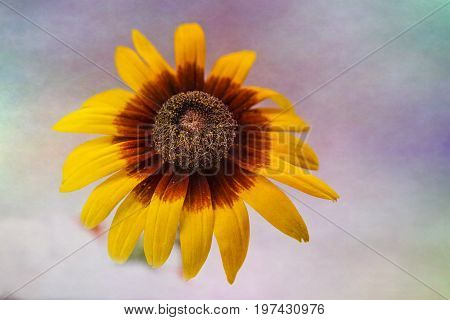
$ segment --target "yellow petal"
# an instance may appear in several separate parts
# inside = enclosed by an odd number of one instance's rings
[[[82,108],[84,109],[77,110],[65,116],[53,126],[54,130],[62,132],[87,133],[113,135],[117,135],[119,131],[118,127],[113,124],[117,116],[113,115],[100,113],[98,109],[93,111],[88,108]]]
[[[273,101],[279,106],[286,112],[295,113],[294,107],[289,99],[280,93],[274,90],[267,88],[260,87],[254,86],[247,86],[242,89],[248,89],[256,92],[256,95],[254,96],[255,104],[267,99],[269,99]]]
[[[170,66],[158,51],[154,45],[139,31],[135,29],[132,32],[132,37],[134,45],[138,53],[144,60],[153,72],[153,73],[158,74],[165,72],[169,72],[174,74],[174,70]]]
[[[256,53],[248,50],[234,52],[220,57],[216,62],[208,78],[207,82],[208,92],[217,96],[222,97],[227,89],[231,86],[240,86],[244,81],[248,73],[256,58]]]
[[[121,154],[121,143],[114,143],[114,137],[102,137],[83,143],[72,151],[67,158],[63,167],[63,177],[60,192],[70,192],[81,188],[91,183],[120,169],[125,168],[127,161]]]
[[[81,220],[84,225],[89,228],[94,228],[105,219],[114,208],[136,185],[142,181],[145,177],[141,175],[130,175],[127,171],[122,170],[107,179],[93,190],[83,208],[81,216]]]
[[[127,110],[126,113],[122,113],[124,109],[102,106],[98,106],[94,107],[83,107],[65,116],[54,125],[53,129],[61,132],[84,133],[101,134],[117,136],[121,136],[136,137],[141,130],[143,130],[140,124],[150,121],[152,115],[136,110]]]
[[[59,131],[66,132],[87,133],[125,136],[128,135],[136,136],[137,128],[140,123],[150,121],[153,116],[136,95],[123,89],[113,89],[96,94],[89,98],[82,104],[81,108],[67,115],[54,125],[53,129]]]
[[[199,90],[203,90],[204,78],[205,56],[205,38],[201,26],[196,23],[187,23],[179,26],[175,32],[174,44],[175,54],[175,58],[177,74],[180,86],[182,91]]]
[[[183,267],[183,275],[185,279],[190,279],[196,276],[205,262],[210,250],[214,225],[214,216],[211,203],[211,197],[208,183],[205,177],[198,175],[194,179],[190,178],[189,186],[181,215],[180,228],[180,239]]]
[[[154,74],[148,65],[146,65],[132,49],[125,47],[121,46],[117,47],[115,57],[116,67],[121,78],[134,92],[139,92],[142,87],[149,82],[153,80]]]
[[[333,189],[320,179],[307,172],[303,169],[289,163],[281,159],[275,153],[269,153],[269,161],[265,167],[259,168],[256,172],[262,175],[288,185],[301,191],[316,197],[331,200],[336,200],[340,197]]]
[[[281,190],[268,180],[261,176],[256,176],[253,187],[243,190],[240,195],[244,200],[246,202],[258,212],[270,223],[280,231],[297,240],[307,242],[309,239],[307,228],[302,218],[295,207],[286,195]]]
[[[84,102],[81,107],[84,108],[110,108],[114,110],[118,110],[122,111],[128,103],[136,97],[134,93],[121,89],[111,89],[97,94],[91,97]]]
[[[200,25],[196,23],[187,23],[185,24],[181,24],[177,29],[175,33],[175,40],[174,44],[175,48],[175,59],[177,68],[183,67],[189,64],[194,64],[200,68],[204,69],[205,63],[205,40],[204,33]]]
[[[249,110],[243,113],[241,117],[241,122],[245,124],[255,124],[264,125],[268,130],[275,131],[289,131],[300,132],[307,131],[311,128],[306,122],[294,113],[289,112],[285,112],[282,110],[274,108],[258,108]]]
[[[112,222],[108,237],[108,251],[111,258],[117,262],[122,263],[126,261],[132,252],[139,238],[143,231],[148,210],[148,206],[153,193],[160,179],[160,175],[154,175],[145,180],[134,189],[120,205]]]
[[[119,263],[123,263],[128,259],[134,248],[143,230],[145,222],[146,212],[142,204],[136,198],[133,194],[130,194],[120,206],[112,222],[108,237],[108,253],[113,260]]]
[[[225,272],[227,276],[227,279],[230,284],[234,282],[237,273],[241,267],[245,259],[247,252],[249,240],[249,220],[247,210],[241,199],[234,202],[232,207],[225,206],[221,207],[216,207],[214,210],[215,219],[214,228],[214,234],[217,240],[219,247]]]
[[[289,132],[267,132],[270,136],[271,142],[271,148],[277,156],[286,161],[294,165],[310,170],[318,170],[319,166],[319,161],[317,156],[312,148],[308,144]]]
[[[107,136],[93,139],[83,143],[76,147],[67,157],[64,163],[63,168],[63,176],[67,177],[72,175],[75,172],[81,167],[85,165],[89,165],[93,161],[103,156],[112,154],[116,154],[120,152],[119,145],[114,143],[114,137]]]
[[[126,47],[118,47],[116,51],[116,65],[119,75],[130,88],[134,91],[141,101],[143,101],[146,108],[154,113],[161,107],[163,103],[173,95],[178,92],[178,87],[174,72],[172,69],[148,40],[136,30],[133,33],[133,41],[136,48],[143,58],[147,63],[143,61],[137,53],[131,49]]]
[[[174,176],[166,175],[160,181],[154,193],[149,206],[148,211],[144,235],[144,248],[147,261],[152,267],[159,267],[164,264],[171,252],[175,239],[179,223],[181,211],[188,186],[189,177]]]

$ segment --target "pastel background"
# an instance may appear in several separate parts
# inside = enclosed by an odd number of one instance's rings
[[[450,130],[450,5],[304,100],[295,108],[313,127],[308,139],[322,160],[319,175],[340,193],[341,201],[330,203],[288,190],[304,203],[295,202],[310,228],[311,242],[302,245],[275,230],[251,210],[251,241],[247,258],[234,286],[227,285],[216,243],[201,273],[193,281],[183,282],[180,273],[180,251],[175,248],[168,263],[160,270],[151,270],[136,257],[124,265],[116,265],[107,256],[105,235],[92,242],[11,296],[16,299],[116,298],[147,299],[438,299],[442,297],[357,241],[353,235],[445,296],[450,298]],[[130,30],[136,27],[147,35],[169,60],[173,61],[173,31],[180,22],[198,21],[204,27],[207,38],[207,62],[209,69],[220,54],[245,48],[256,50],[259,56],[246,83],[276,88],[295,102],[445,2],[441,0],[317,1],[224,1],[59,1],[5,0],[17,11],[108,71],[115,75],[113,56],[116,45],[131,45]],[[78,143],[86,140],[88,136],[53,132],[50,128],[63,115],[76,108],[91,95],[109,88],[121,87],[121,83],[2,4],[0,6],[0,296],[6,295],[95,237],[95,233],[83,229],[78,220],[80,209],[93,186],[71,194],[61,194],[58,190],[64,158]]]

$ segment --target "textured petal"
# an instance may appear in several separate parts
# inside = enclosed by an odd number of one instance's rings
[[[203,89],[204,81],[205,53],[206,50],[204,33],[200,25],[193,23],[188,23],[186,24],[181,24],[175,32],[174,46],[176,67],[178,78],[182,91],[187,91],[196,89],[199,90]]]
[[[215,217],[214,230],[214,234],[217,240],[219,247],[225,272],[229,283],[233,283],[237,273],[241,267],[245,259],[247,252],[249,240],[249,220],[247,210],[242,200],[237,199],[232,206],[215,207],[214,212]]]
[[[150,123],[154,116],[141,99],[133,93],[122,89],[113,89],[96,94],[89,98],[82,104],[81,108],[67,115],[54,125],[53,129],[64,132],[87,133],[101,134],[123,136],[136,136],[140,124],[145,123]]]
[[[283,109],[284,112],[291,113],[295,113],[294,107],[289,99],[280,93],[274,90],[267,88],[252,86],[247,86],[243,89],[248,89],[256,92],[255,98],[256,102],[257,103],[258,103],[264,100],[269,99],[273,101],[279,106]]]
[[[253,187],[245,190],[240,194],[243,199],[266,219],[270,223],[280,231],[297,240],[307,242],[309,239],[307,228],[303,220],[290,200],[281,190],[268,180],[261,176],[256,176]]]
[[[104,109],[109,108],[114,110],[118,110],[122,111],[127,104],[128,103],[135,98],[135,94],[129,91],[121,89],[111,89],[97,94],[91,97],[84,102],[81,107],[84,108],[100,108]]]
[[[62,132],[87,133],[112,135],[116,135],[119,133],[119,129],[114,123],[117,114],[114,115],[110,113],[104,114],[97,109],[93,111],[87,108],[84,108],[68,114],[56,123],[53,127],[54,130]]]
[[[192,175],[190,178],[188,191],[185,200],[181,217],[180,230],[180,238],[183,266],[183,275],[185,279],[190,279],[196,276],[205,262],[210,250],[214,225],[214,216],[212,208],[210,191],[207,180],[204,176],[197,175],[193,179]]]
[[[230,87],[236,87],[241,85],[244,81],[248,73],[256,58],[256,52],[245,50],[244,51],[234,52],[223,56],[218,59],[215,64],[206,82],[206,91],[214,95],[219,98],[223,98]]]
[[[133,91],[138,92],[141,90],[144,85],[151,81],[154,74],[148,65],[144,63],[136,53],[136,52],[129,48],[120,46],[117,47],[115,57],[116,67],[121,78]]]
[[[124,81],[135,91],[137,96],[143,101],[145,101],[145,106],[153,112],[155,112],[161,107],[163,103],[173,95],[178,92],[178,86],[174,72],[152,45],[137,31],[133,31],[133,41],[138,51],[147,62],[142,61],[136,52],[129,48],[123,47],[118,47],[116,51],[116,66],[119,74]]]
[[[253,138],[249,135],[246,140],[239,144],[235,144],[230,151],[228,158],[235,162],[239,166],[248,170],[248,171],[255,172],[261,168],[267,166],[270,162],[269,156],[270,150],[270,140]]]
[[[144,228],[146,213],[145,209],[141,203],[135,199],[134,195],[130,194],[120,206],[114,218],[109,232],[108,241],[108,251],[111,258],[119,263],[123,263],[128,259],[134,248]]]
[[[281,159],[275,153],[269,153],[269,162],[264,166],[255,171],[257,173],[285,184],[311,195],[317,197],[330,200],[336,200],[340,197],[333,189],[320,179],[302,169],[287,162]]]
[[[70,192],[81,188],[120,169],[133,167],[142,169],[142,165],[145,165],[146,171],[151,170],[154,166],[159,167],[160,163],[157,158],[151,158],[155,155],[155,151],[150,147],[145,139],[131,139],[111,137],[102,137],[83,143],[72,151],[67,158],[63,166],[61,192]]]
[[[91,183],[120,169],[125,168],[127,161],[121,154],[121,150],[120,143],[114,143],[114,137],[101,137],[84,143],[77,147],[70,153],[65,162],[63,168],[63,177],[60,191],[67,192],[73,191],[81,188]]]
[[[249,125],[253,124],[262,125],[269,130],[274,131],[290,131],[299,132],[308,131],[310,128],[308,124],[302,119],[295,114],[290,112],[285,112],[282,110],[274,108],[259,108],[249,110],[243,113],[240,118],[240,123],[244,125]]]
[[[162,73],[167,71],[173,74],[174,71],[162,56],[149,40],[138,30],[132,30],[132,37],[134,45],[138,53],[152,70],[156,74]]]
[[[151,173],[148,170],[146,174],[138,175],[140,174],[130,175],[127,171],[122,170],[107,179],[93,190],[83,208],[81,215],[81,220],[84,225],[89,228],[94,228],[105,219],[119,202],[143,180]]]
[[[115,216],[112,222],[108,237],[108,251],[111,258],[117,262],[122,263],[126,261],[132,252],[144,228],[149,204],[160,178],[159,174],[150,177],[139,184],[127,197],[119,207]]]
[[[166,175],[160,181],[156,189],[149,206],[144,235],[144,248],[147,261],[151,266],[156,267],[162,266],[169,256],[174,243],[179,223],[181,211],[188,186],[189,179],[187,176]]]
[[[319,166],[319,161],[317,156],[314,151],[307,143],[303,141],[299,138],[294,135],[287,132],[269,132],[271,142],[270,146],[274,153],[282,159],[294,165],[310,170],[318,170]]]
[[[229,158],[233,159],[244,167],[248,167],[248,170],[255,171],[249,167],[256,168],[262,166],[267,162],[268,154],[271,152],[286,161],[296,166],[309,170],[317,170],[319,167],[319,160],[313,149],[306,143],[299,138],[289,132],[277,131],[272,131],[262,130],[258,127],[252,128],[253,127],[242,128],[239,138],[239,143],[236,143],[230,153]]]
[[[83,133],[102,134],[116,136],[120,136],[137,137],[139,133],[143,130],[142,124],[149,123],[151,119],[150,115],[144,113],[131,111],[123,112],[123,110],[110,108],[111,107],[84,107],[65,116],[53,126],[54,130],[62,132]]]
[[[204,33],[200,25],[196,23],[188,23],[184,24],[181,24],[177,29],[175,33],[175,58],[177,67],[181,67],[187,64],[193,63],[202,68],[204,68],[205,62],[205,40]]]

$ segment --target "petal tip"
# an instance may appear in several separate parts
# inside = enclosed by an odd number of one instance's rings
[[[232,276],[230,275],[229,277],[227,274],[227,283],[228,281],[229,285],[233,285],[235,281],[236,275]]]
[[[175,35],[177,38],[177,36],[182,34],[185,32],[192,32],[203,37],[204,37],[204,33],[203,29],[199,23],[195,22],[189,22],[185,23],[179,24],[175,31]]]
[[[113,253],[109,252],[108,254],[111,259],[112,260],[116,263],[120,265],[124,264],[127,260],[122,257],[115,256]]]
[[[56,122],[51,128],[53,130],[59,132],[63,132],[67,131],[65,129],[65,125],[64,121],[65,117],[63,117],[63,118]]]
[[[245,50],[245,51],[253,61],[256,59],[257,55],[256,51],[252,50]]]
[[[202,268],[187,268],[183,267],[183,279],[186,281],[188,281],[196,277],[199,273],[201,269]]]
[[[202,29],[201,25],[197,22],[184,22],[186,23],[182,23],[177,27],[180,28],[198,28]]]
[[[73,191],[72,189],[65,184],[61,184],[59,188],[59,190],[61,193],[65,193]]]
[[[144,36],[140,30],[134,28],[134,29],[131,30],[131,37],[134,44],[136,44],[140,40],[145,37]]]
[[[227,281],[229,284],[229,285],[233,285],[236,279],[237,275],[237,274],[239,270],[231,271],[233,270],[227,270],[229,271],[225,271],[226,275]]]
[[[302,239],[302,240],[304,243],[308,243],[310,239],[309,237],[309,233],[307,231],[306,233]]]
[[[309,242],[309,235],[307,230],[301,230],[294,236],[293,236],[295,239],[301,243],[305,243]]]
[[[118,246],[112,246],[109,242],[108,244],[108,254],[111,259],[112,260],[116,263],[119,264],[123,264],[128,260],[128,256],[125,256],[120,254],[121,248],[116,247]]]
[[[183,271],[183,279],[186,281],[188,281],[192,279],[197,275],[195,274],[194,274]]]
[[[93,222],[92,219],[89,219],[87,214],[84,212],[83,211],[80,217],[80,221],[83,226],[88,229],[92,229],[98,226],[98,223]]]
[[[340,195],[330,187],[330,192],[329,197],[330,195],[330,200],[334,201],[332,202],[336,202],[340,199]]]
[[[123,46],[117,46],[115,49],[115,54],[116,56],[122,52],[123,52],[123,51],[125,47]]]
[[[147,264],[153,269],[158,269],[162,267],[164,265],[165,261],[155,261],[154,259],[152,260],[147,259]]]
[[[59,120],[58,122],[54,124],[51,128],[52,130],[56,131],[60,131],[60,127]]]
[[[125,46],[120,46],[122,45],[118,46],[117,46],[115,50],[115,55],[116,59],[120,56],[129,51],[131,51],[133,50]]]

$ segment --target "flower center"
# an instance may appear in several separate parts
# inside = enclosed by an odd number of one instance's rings
[[[191,91],[174,95],[164,103],[155,118],[155,124],[152,134],[152,140],[155,148],[160,154],[164,162],[168,162],[183,170],[202,169],[207,169],[216,167],[228,152],[234,141],[236,133],[237,124],[227,106],[220,100],[204,92],[196,91]]]
[[[198,132],[202,131],[205,127],[207,120],[205,116],[201,111],[194,109],[188,109],[181,117],[179,123],[181,129],[187,131],[194,132]]]

